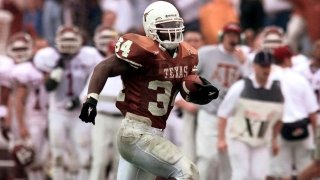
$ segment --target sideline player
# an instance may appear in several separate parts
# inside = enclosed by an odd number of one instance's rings
[[[14,119],[13,123],[13,132],[20,143],[19,143],[14,146],[20,146],[22,145],[31,148],[35,155],[33,163],[27,166],[24,166],[28,175],[28,179],[40,180],[44,179],[44,167],[46,159],[44,158],[46,139],[45,132],[47,125],[47,94],[44,85],[44,76],[42,72],[37,69],[32,62],[33,56],[33,48],[34,42],[30,35],[26,33],[20,32],[15,34],[10,38],[7,49],[8,55],[14,59],[15,65],[11,72],[12,88],[13,92],[12,99],[12,118]],[[27,153],[23,151],[16,152],[13,147],[13,152],[17,154],[19,158],[24,153],[25,159],[29,159]],[[22,160],[24,159],[18,158],[20,164],[24,165]]]
[[[58,27],[55,40],[56,48],[52,47],[44,48],[37,52],[34,58],[34,62],[37,68],[47,73],[45,80],[46,89],[49,91],[49,126],[49,137],[52,156],[52,172],[53,180],[67,179],[66,175],[76,176],[80,179],[88,179],[88,172],[90,164],[91,144],[90,132],[91,128],[80,123],[77,116],[80,112],[80,105],[79,96],[84,87],[87,80],[91,73],[93,68],[101,59],[97,50],[91,47],[83,46],[83,39],[77,27],[73,26],[63,26]]]
[[[167,118],[173,106],[175,97],[179,90],[182,78],[194,72],[198,60],[196,50],[187,44],[182,42],[183,38],[182,32],[184,28],[182,19],[177,10],[172,4],[162,1],[158,1],[149,5],[144,12],[143,21],[144,29],[147,37],[134,34],[126,34],[119,38],[115,49],[116,55],[109,58],[96,66],[89,85],[87,100],[83,105],[81,113],[79,117],[85,122],[94,123],[96,114],[96,105],[98,101],[99,95],[107,79],[114,76],[121,75],[124,86],[122,93],[118,97],[117,106],[125,117],[118,133],[118,148],[121,155],[118,172],[118,179],[125,180],[132,180],[133,177],[143,180],[155,179],[155,175],[168,178],[196,180],[199,177],[197,168],[190,160],[186,158],[176,146],[166,139],[162,137],[166,124]],[[200,85],[198,91],[190,94],[191,102],[202,104],[208,103],[213,99],[217,98],[218,90],[204,79],[204,85]]]

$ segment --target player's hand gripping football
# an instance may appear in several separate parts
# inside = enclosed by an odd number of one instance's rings
[[[199,76],[199,77],[203,83],[204,84],[195,84],[198,88],[198,90],[190,93],[190,101],[196,104],[202,105],[207,104],[218,97],[219,95],[219,90],[214,86],[207,80],[204,78]]]
[[[88,123],[93,123],[91,124],[95,125],[95,118],[97,114],[96,106],[98,101],[94,97],[90,97],[90,95],[86,100],[85,104],[84,102],[81,111],[81,113],[79,117],[83,122]]]

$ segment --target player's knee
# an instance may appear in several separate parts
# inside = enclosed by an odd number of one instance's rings
[[[178,180],[182,179],[193,180],[198,180],[199,178],[199,172],[197,166],[188,159],[184,157],[183,157],[179,163],[180,163],[182,167],[181,171],[173,176],[172,177]]]

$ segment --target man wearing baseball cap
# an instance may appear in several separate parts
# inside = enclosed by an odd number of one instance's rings
[[[253,72],[249,77],[239,80],[231,86],[220,106],[218,110],[218,115],[219,129],[217,146],[220,152],[223,153],[228,151],[232,169],[232,176],[231,180],[249,179],[264,180],[268,173],[269,162],[270,158],[269,145],[271,145],[273,154],[276,155],[278,151],[277,134],[278,136],[281,124],[281,117],[283,110],[283,103],[284,101],[279,80],[270,76],[273,59],[272,53],[260,51],[255,55],[253,63]],[[227,121],[231,119],[233,120],[227,123],[229,127],[226,131]],[[226,137],[231,138],[227,141]]]
[[[314,133],[316,120],[316,113],[319,108],[316,99],[316,97],[310,84],[305,77],[291,69],[292,63],[291,61],[292,53],[289,47],[285,46],[281,46],[274,49],[273,54],[275,58],[275,64],[279,67],[275,74],[280,79],[281,85],[281,89],[283,93],[285,101],[284,104],[284,110],[282,118],[282,123],[283,125],[281,129],[279,145],[280,150],[278,155],[272,158],[270,166],[270,177],[276,178],[289,176],[293,175],[293,170],[292,168],[294,165],[298,174],[311,162],[311,149],[314,145],[310,134]],[[309,131],[311,124],[313,131]]]
[[[213,148],[212,144],[216,144],[218,131],[217,110],[224,97],[231,85],[246,74],[244,65],[248,58],[239,46],[241,29],[237,23],[228,23],[222,29],[220,35],[220,43],[217,45],[207,45],[200,48],[198,52],[199,58],[198,69],[198,73],[212,83],[216,85],[220,92],[219,100],[210,103],[206,105],[199,106],[197,117],[196,144],[196,155],[198,159],[197,164],[201,175],[199,180],[223,180],[230,179],[231,175],[231,171],[229,159],[227,153],[219,153],[217,148]]]

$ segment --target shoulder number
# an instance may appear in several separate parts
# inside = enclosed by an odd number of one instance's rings
[[[115,52],[118,53],[120,51],[122,51],[122,56],[124,57],[128,57],[132,43],[134,43],[130,40],[123,41],[125,40],[121,37],[120,37],[117,42],[115,46]]]

